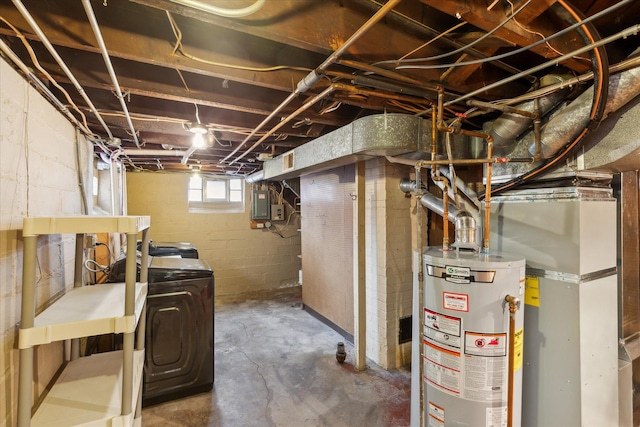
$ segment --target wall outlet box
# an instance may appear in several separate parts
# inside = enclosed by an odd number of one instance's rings
[[[282,204],[275,204],[271,205],[271,220],[284,220],[284,205]]]

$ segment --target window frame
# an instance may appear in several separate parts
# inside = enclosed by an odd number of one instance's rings
[[[235,176],[205,175],[199,174],[189,177],[187,188],[187,200],[189,212],[194,213],[243,213],[245,210],[245,181],[243,177]],[[207,198],[207,182],[225,182],[225,198]],[[190,200],[190,192],[200,190],[200,201]],[[232,194],[240,192],[240,201],[231,201]],[[201,186],[193,186],[193,178],[199,178]],[[240,183],[240,188],[231,188],[235,179]]]

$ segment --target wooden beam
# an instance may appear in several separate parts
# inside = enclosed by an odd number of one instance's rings
[[[283,91],[291,91],[294,84],[306,75],[308,71],[287,69],[261,72],[208,64],[173,53],[175,38],[165,12],[128,2],[112,2],[106,7],[95,7],[96,16],[110,56],[147,64],[155,65]],[[285,65],[313,68],[323,60],[322,56],[279,44],[267,43],[237,32],[178,17],[177,21],[183,33],[182,43],[186,51],[199,58],[232,65],[260,68]],[[42,0],[34,5],[26,5],[53,45],[66,47],[94,53],[99,53],[95,37],[79,2],[69,0],[51,1]],[[15,26],[29,39],[36,40],[32,30],[14,7],[3,2],[0,6],[0,14]],[[0,29],[0,34],[15,36],[14,32],[3,25]]]
[[[488,11],[485,2],[478,0],[450,0],[446,1],[436,0],[419,0],[423,3],[448,14],[454,16],[486,31],[491,31],[507,19],[511,11],[500,8],[494,8]],[[526,30],[512,20],[493,33],[497,37],[521,47],[527,46],[539,40],[541,34],[547,36],[559,31],[556,27],[545,19],[538,19],[528,23]],[[574,34],[569,33],[553,41],[553,45],[561,46],[560,50],[565,53],[584,46]],[[560,56],[547,46],[543,44],[531,49],[531,51],[545,58],[552,58]],[[589,68],[588,64],[573,59],[562,64],[573,70],[583,72]],[[526,19],[530,19],[533,15],[542,13],[544,6],[535,8],[535,12]]]

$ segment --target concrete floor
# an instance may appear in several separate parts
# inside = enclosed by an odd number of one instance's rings
[[[358,373],[353,366],[353,347],[345,342],[348,355],[344,364],[339,364],[335,357],[336,345],[343,337],[304,311],[299,296],[288,295],[268,300],[256,300],[215,306],[215,377],[213,391],[145,408],[143,412],[142,425],[146,427],[159,426],[210,426],[233,427],[270,426],[397,427],[409,425],[410,374],[407,370],[385,371],[370,363],[367,370]]]

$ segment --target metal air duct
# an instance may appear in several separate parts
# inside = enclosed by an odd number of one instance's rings
[[[338,167],[379,156],[402,156],[414,159],[429,158],[431,146],[431,122],[416,116],[401,114],[381,114],[361,118],[347,125],[296,148],[273,159],[264,162],[264,180],[280,180]],[[465,144],[469,138],[463,135],[453,135],[453,144]]]

